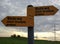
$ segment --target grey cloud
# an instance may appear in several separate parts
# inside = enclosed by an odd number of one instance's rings
[[[48,5],[52,5],[53,3],[51,1],[47,0],[43,1],[45,0],[35,0],[35,2],[30,3],[35,6],[41,6]]]

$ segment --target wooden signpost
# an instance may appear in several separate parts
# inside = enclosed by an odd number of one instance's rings
[[[32,5],[28,5],[27,10],[27,16],[9,16],[5,17],[2,21],[5,26],[17,26],[15,27],[19,26],[24,27],[28,27],[28,44],[34,44],[34,16],[50,16],[55,15],[55,14],[58,10],[56,7],[52,6],[43,6],[33,7]]]

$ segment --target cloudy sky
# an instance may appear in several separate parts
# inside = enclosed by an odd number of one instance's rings
[[[46,1],[42,0],[29,0],[31,1],[27,0],[0,0],[0,33],[0,34],[4,33],[2,34],[6,33],[10,33],[9,34],[13,32],[21,32],[19,31],[27,32],[27,27],[8,27],[4,26],[4,25],[1,21],[3,19],[7,16],[27,16],[26,12],[27,6],[27,5],[40,6],[45,6],[52,5],[59,9],[60,9],[60,0],[44,0]],[[35,33],[37,31],[38,32],[42,32],[53,31],[54,29],[54,23],[56,25],[55,29],[56,27],[56,31],[60,31],[60,10],[53,16],[36,16],[35,15],[34,20],[35,23],[34,28]]]

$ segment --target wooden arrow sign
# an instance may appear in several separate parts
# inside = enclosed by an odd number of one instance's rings
[[[2,20],[2,21],[5,26],[31,26],[29,27],[34,26],[34,18],[30,18],[25,16],[8,16],[6,17]]]
[[[48,16],[55,15],[55,14],[58,10],[56,7],[52,6],[42,6],[34,7],[30,5],[30,6],[27,7],[27,15],[30,16]]]

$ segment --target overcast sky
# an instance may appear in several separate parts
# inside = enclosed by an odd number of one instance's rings
[[[53,31],[54,27],[54,24],[56,24],[56,29],[57,31],[60,30],[60,0],[44,0],[46,1],[42,0],[0,0],[0,29],[0,33],[3,33],[15,31],[21,31],[21,30],[25,32],[27,31],[27,27],[8,27],[4,26],[4,25],[1,21],[3,19],[7,16],[27,16],[26,11],[28,5],[39,6],[45,6],[52,5],[59,9],[59,11],[53,16],[35,16],[34,19],[35,24],[34,27],[34,31],[41,32]]]

